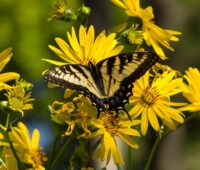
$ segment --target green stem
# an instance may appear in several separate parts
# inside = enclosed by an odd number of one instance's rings
[[[145,170],[149,170],[150,166],[156,150],[160,140],[161,140],[161,137],[158,135],[154,144],[152,148],[149,156],[147,160],[146,167],[145,165]],[[177,130],[179,128],[192,119],[196,118],[198,115],[197,113],[194,113],[192,114],[186,118],[184,124],[180,124],[177,126]],[[162,134],[162,138],[169,134],[170,133],[174,132],[175,131],[168,129],[170,130],[168,130]]]
[[[153,158],[158,145],[160,140],[160,136],[158,135],[154,144],[152,148],[149,156],[145,167],[145,170],[149,170],[150,168],[151,163]]]
[[[135,51],[139,51],[141,45],[139,43],[138,46],[137,46]]]
[[[10,120],[10,113],[7,114],[7,115],[5,127],[6,127],[6,131],[8,129]]]
[[[6,131],[6,136],[8,140],[8,142],[12,151],[13,154],[17,161],[19,169],[22,170],[26,170],[24,166],[21,162],[19,158],[13,145],[9,137],[9,133],[8,135],[9,132]]]
[[[58,133],[55,138],[53,144],[53,145],[51,149],[50,154],[48,159],[47,170],[50,170],[51,162],[52,162],[56,147],[58,141],[60,137],[60,133]]]
[[[69,138],[59,151],[55,158],[53,162],[50,166],[49,170],[50,170],[53,169],[51,170],[56,169],[54,168],[57,163],[61,158],[66,149],[71,142],[74,138],[73,136]]]
[[[8,141],[8,142],[13,154],[17,161],[19,169],[21,170],[25,170],[25,168],[21,161],[20,160],[12,143],[9,136],[9,132],[10,126],[9,128],[10,117],[10,113],[8,113],[6,121],[6,130],[5,134]]]
[[[117,170],[120,170],[121,169],[119,164],[116,164],[117,168]]]
[[[132,161],[132,149],[129,145],[128,148],[128,170],[133,170],[132,164],[133,166]]]

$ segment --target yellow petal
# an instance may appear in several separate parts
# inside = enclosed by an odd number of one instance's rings
[[[166,57],[162,49],[156,41],[150,36],[149,37],[150,43],[153,47],[156,52],[161,59],[165,60],[166,58]]]
[[[116,165],[117,164],[124,164],[124,162],[120,152],[117,146],[115,139],[111,137],[108,133],[105,133],[105,141],[107,141],[106,145],[107,144],[109,146],[110,146],[111,151],[113,159]]]
[[[71,36],[68,31],[67,33],[68,39],[70,43],[71,46],[81,60],[83,60],[83,53],[79,44],[76,34],[74,27],[72,27],[72,31]]]
[[[17,143],[21,145],[22,146],[26,147],[27,146],[27,142],[26,144],[24,140],[23,142],[23,140],[19,134],[15,131],[15,130],[14,128],[10,134],[9,132],[9,135],[12,141]]]
[[[118,133],[118,136],[125,142],[130,146],[133,148],[138,149],[139,147],[140,146],[131,139],[133,138],[131,138],[127,135],[120,133]]]
[[[121,24],[120,24],[116,26],[113,28],[113,32],[120,32],[124,30],[127,26],[127,23],[123,23]]]
[[[158,131],[160,128],[158,120],[155,113],[153,112],[151,108],[149,108],[148,111],[148,119],[151,125],[155,131]]]
[[[121,8],[126,9],[126,7],[123,2],[120,1],[122,0],[112,0],[110,1]]]
[[[42,59],[42,60],[55,65],[59,66],[68,64],[69,63],[59,62],[54,60],[46,59]]]
[[[0,82],[6,82],[12,80],[17,79],[21,76],[20,75],[14,72],[6,72],[8,73],[4,73],[0,74]]]
[[[145,109],[142,114],[141,121],[141,132],[143,136],[145,136],[147,132],[148,128],[148,122],[147,109]]]
[[[168,107],[164,105],[163,106],[164,113],[165,111],[167,115],[168,114],[171,118],[180,123],[183,123],[184,121],[183,117],[181,116],[181,112],[179,110],[171,108],[172,107]]]
[[[122,134],[122,133],[127,135],[134,136],[138,136],[139,138],[140,134],[137,130],[129,128],[119,128],[118,131],[119,132]]]
[[[60,38],[55,38],[55,40],[58,45],[64,53],[63,53],[59,50],[54,47],[54,49],[52,46],[48,46],[52,48],[50,49],[52,50],[56,53],[57,51],[57,55],[58,55],[64,60],[68,61],[70,63],[78,64],[80,63],[80,59],[81,59],[76,52],[77,51],[72,50],[72,49],[65,41]]]
[[[136,118],[137,117],[142,113],[144,109],[141,105],[141,103],[137,102],[135,106],[133,106],[133,107],[129,112],[129,113],[132,118]]]
[[[124,46],[117,46],[117,47],[112,49],[107,55],[106,57],[109,56],[114,56],[118,54],[123,50]],[[105,58],[105,57],[104,56],[104,58]]]
[[[70,89],[66,89],[64,93],[64,99],[67,99],[74,94],[75,91]]]
[[[0,53],[0,73],[2,71],[5,66],[10,60],[11,56],[13,55],[12,50],[12,48],[8,48],[6,49]]]
[[[38,129],[34,129],[32,134],[32,138],[30,139],[32,139],[31,144],[33,148],[37,148],[39,146],[40,134],[39,130]]]
[[[94,39],[95,35],[94,26],[90,26],[88,30],[87,37],[86,38],[86,42],[84,46],[85,48],[85,56],[87,56],[91,55],[91,53],[92,47],[94,43]]]
[[[29,129],[25,126],[26,125],[21,122],[19,122],[18,125],[19,128],[16,128],[16,132],[17,130],[19,134],[20,132],[21,134],[22,139],[26,142],[27,146],[30,146],[31,145],[30,140],[30,135],[28,130]]]
[[[80,46],[85,46],[87,40],[86,39],[87,36],[85,27],[81,25],[79,31],[79,38]]]
[[[166,113],[165,115],[163,111],[162,110],[162,106],[160,107],[152,107],[152,109],[162,120],[166,126],[173,130],[177,129],[176,128],[175,124],[174,123],[171,119]]]
[[[5,90],[12,88],[12,86],[10,86],[4,83],[0,82],[0,91],[4,89]]]

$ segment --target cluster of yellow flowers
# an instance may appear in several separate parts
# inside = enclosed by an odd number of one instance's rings
[[[53,120],[57,122],[60,117],[67,125],[67,131],[63,134],[69,136],[77,125],[82,128],[81,134],[78,134],[78,138],[82,137],[87,138],[93,138],[100,137],[100,142],[99,147],[94,155],[94,159],[99,158],[106,161],[106,165],[110,160],[111,156],[116,164],[123,164],[124,162],[117,144],[116,137],[120,138],[132,148],[137,148],[140,146],[134,142],[132,136],[146,135],[150,125],[156,132],[161,133],[166,129],[175,130],[177,124],[183,124],[185,116],[182,111],[195,111],[199,110],[198,105],[200,95],[199,92],[200,88],[194,82],[200,82],[200,78],[199,71],[195,68],[189,68],[184,77],[176,70],[172,69],[168,66],[157,63],[154,67],[138,80],[134,83],[133,94],[130,98],[129,103],[130,108],[129,113],[132,119],[132,122],[124,115],[117,117],[110,114],[103,114],[96,118],[97,113],[93,106],[87,99],[82,96],[78,95],[81,100],[78,107],[68,101],[60,103],[54,102],[51,107],[54,108],[56,104],[61,105],[59,110],[52,109]],[[95,64],[102,60],[121,53],[127,44],[119,44],[120,40],[120,36],[116,37],[117,33],[111,33],[106,35],[105,30],[95,37],[95,32],[93,24],[87,28],[80,24],[80,27],[72,27],[71,33],[67,31],[68,42],[60,38],[55,38],[58,48],[49,44],[49,48],[57,54],[65,62],[43,59],[54,65],[77,64],[88,65],[89,61]],[[180,40],[176,36],[181,34],[180,32],[164,29],[156,25],[153,20],[154,16],[151,5],[144,9],[140,5],[140,0],[110,0],[116,5],[124,10],[128,17],[133,18],[139,18],[141,22],[131,23],[124,23],[116,27],[117,32],[127,39],[132,46],[132,49],[141,50],[143,42],[152,47],[162,60],[167,59],[161,45],[172,51],[174,51],[168,42]],[[189,105],[186,103],[172,101],[172,97],[179,94],[181,94],[193,104]],[[58,14],[57,18],[52,16],[52,19],[58,19],[59,13],[56,13],[56,8],[53,15]],[[188,85],[184,82],[185,78],[188,82]],[[65,113],[65,117],[63,120],[63,113]],[[77,95],[73,100],[77,100]],[[137,127],[141,127],[139,132]]]
[[[32,103],[29,103],[34,100],[31,96],[31,92],[32,84],[25,81],[21,79],[19,74],[14,72],[9,72],[7,73],[0,73],[0,92],[6,96],[8,100],[0,101],[1,109],[1,121],[3,121],[6,116],[6,125],[2,124],[0,126],[1,131],[0,136],[0,147],[3,151],[1,155],[2,160],[4,163],[0,165],[0,170],[14,170],[23,169],[23,164],[31,165],[32,169],[42,170],[44,168],[42,164],[46,159],[39,144],[40,133],[38,129],[33,130],[32,139],[26,126],[22,122],[18,122],[18,124],[16,127],[12,127],[12,122],[18,120],[20,115],[16,115],[13,113],[17,112],[21,113],[21,116],[24,116],[24,112],[33,108]],[[7,48],[7,49],[0,53],[0,72],[9,61],[13,54],[11,48]],[[15,81],[14,85],[9,85],[7,82],[12,80],[16,80]],[[18,163],[21,162],[21,165]]]
[[[91,170],[85,157],[86,152],[82,146],[83,141],[90,141],[87,139],[95,139],[97,142],[94,147],[95,152],[93,156],[94,159],[100,158],[107,165],[112,157],[114,163],[120,165],[125,163],[119,149],[117,138],[119,138],[132,148],[139,148],[139,144],[135,142],[134,138],[144,136],[147,134],[150,127],[162,136],[168,130],[174,130],[184,122],[189,115],[185,115],[184,112],[195,112],[189,114],[197,114],[196,112],[200,110],[200,71],[196,68],[189,68],[184,75],[166,65],[162,65],[158,63],[153,67],[143,76],[136,81],[132,90],[133,94],[129,99],[128,111],[132,120],[128,119],[127,115],[123,114],[118,116],[108,113],[102,114],[97,119],[97,110],[91,103],[90,99],[72,90],[66,89],[64,93],[64,100],[60,101],[56,100],[49,106],[51,114],[52,121],[61,127],[65,127],[60,136],[63,140],[73,138],[80,140],[79,149],[76,149],[68,161],[72,170],[75,166],[73,161],[76,156],[80,157],[82,163],[81,168]],[[139,18],[139,21],[133,20],[132,24],[124,23],[116,27],[118,33],[111,33],[107,35],[103,30],[99,35],[95,36],[95,29],[93,25],[89,26],[83,26],[90,12],[90,8],[83,5],[79,10],[81,14],[77,15],[69,8],[64,0],[60,0],[54,6],[49,20],[56,19],[72,23],[71,33],[67,30],[67,41],[60,38],[55,38],[58,47],[49,44],[49,48],[57,54],[63,61],[58,61],[47,59],[42,59],[52,64],[60,66],[67,64],[79,64],[87,66],[90,63],[96,64],[104,59],[120,54],[127,45],[131,47],[130,51],[143,51],[143,45],[152,46],[156,54],[163,60],[167,59],[161,45],[173,51],[173,48],[169,45],[170,41],[178,41],[177,35],[181,34],[180,32],[164,29],[156,25],[153,20],[154,18],[153,10],[151,6],[144,8],[140,7],[140,0],[111,0],[112,3],[125,10],[128,17],[133,18]],[[18,112],[24,117],[24,112],[33,108],[32,103],[31,92],[32,84],[23,80],[19,80],[19,74],[12,72],[0,74],[0,92],[7,97],[7,101],[0,101],[2,114],[6,115],[6,125],[0,125],[0,145],[3,149],[1,156],[3,162],[0,166],[0,170],[16,170],[20,169],[39,170],[45,169],[44,163],[48,160],[39,144],[40,137],[40,133],[38,129],[34,129],[31,138],[27,127],[24,123],[20,122],[14,127],[12,121],[19,120],[19,115],[11,119],[11,113]],[[12,55],[12,49],[9,48],[0,53],[0,73],[9,61]],[[189,101],[189,103],[177,102],[173,102],[173,97],[180,94]],[[52,154],[49,158],[49,167],[55,168],[56,160],[51,164],[52,158]],[[119,41],[121,37],[126,39],[128,44],[124,44]],[[7,81],[15,80],[14,85],[10,85]]]

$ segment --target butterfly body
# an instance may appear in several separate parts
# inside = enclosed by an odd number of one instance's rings
[[[64,88],[68,88],[79,92],[90,98],[91,102],[96,106],[98,113],[98,117],[100,113],[105,111],[105,110],[117,112],[121,110],[126,112],[125,106],[129,98],[132,94],[133,82],[142,76],[152,65],[156,63],[159,57],[153,53],[145,52],[136,52],[134,53],[122,54],[118,56],[114,56],[107,59],[101,61],[95,65],[89,62],[87,66],[74,64],[70,64],[56,67],[47,71],[44,76],[44,79],[50,82],[58,85]]]

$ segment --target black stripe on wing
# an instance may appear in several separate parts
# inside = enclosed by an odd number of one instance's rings
[[[151,67],[159,60],[159,58],[156,54],[148,52],[137,52],[133,53],[123,54],[106,59],[98,63],[97,66],[98,69],[101,73],[103,78],[104,84],[108,86],[103,88],[108,90],[104,93],[108,95],[109,105],[109,109],[114,110],[122,110],[126,112],[125,105],[128,101],[129,98],[132,94],[132,90],[133,86],[132,83],[136,81],[139,78]],[[109,77],[109,83],[107,83],[107,77]],[[118,82],[118,86],[116,85]]]
[[[126,85],[127,84],[133,83],[134,82],[145,74],[147,70],[153,66],[157,61],[158,63],[159,57],[159,56],[154,53],[148,52],[137,52],[137,55],[135,55],[134,61],[137,60],[137,61],[141,61],[144,56],[146,56],[146,58],[144,60],[134,72],[129,76],[125,79],[123,80],[122,84]],[[131,56],[128,56],[128,58],[130,57],[131,59]],[[132,55],[134,55],[133,53]]]
[[[44,75],[44,79],[49,82],[61,86],[59,87],[67,88],[78,91],[78,92],[83,94],[91,99],[92,103],[96,105],[98,112],[98,116],[100,112],[100,110],[104,110],[104,106],[103,99],[99,98],[102,96],[99,90],[99,88],[95,83],[95,82],[94,78],[99,79],[98,77],[94,77],[95,74],[91,71],[96,71],[91,69],[91,66],[94,67],[93,69],[95,69],[95,65],[92,65],[88,67],[81,65],[62,65],[64,66],[54,67],[54,68],[47,71]]]
[[[120,79],[117,80],[121,82],[121,84],[127,84],[132,83],[142,76],[146,71],[156,63],[159,59],[159,58],[156,54],[149,52],[132,52],[134,53],[119,54],[121,55],[111,57],[107,59],[103,60],[97,64],[97,67],[101,74],[106,74],[110,76],[112,78],[116,79],[115,76],[120,75],[122,75]],[[127,69],[128,66],[128,71]],[[125,73],[122,72],[124,71]],[[116,72],[117,70],[117,74]],[[115,71],[115,75],[114,73]]]

